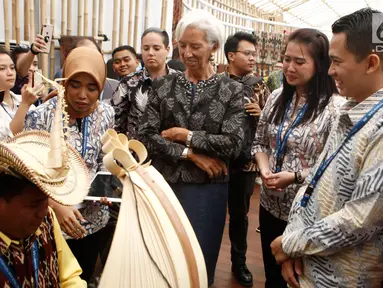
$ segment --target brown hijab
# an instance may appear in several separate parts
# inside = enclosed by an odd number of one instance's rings
[[[86,47],[79,47],[72,50],[68,55],[64,63],[63,68],[63,78],[66,78],[64,85],[66,87],[69,80],[79,73],[86,73],[90,75],[96,82],[98,89],[100,94],[104,88],[104,86],[106,79],[106,66],[102,54],[98,51],[94,49]],[[76,118],[80,118],[85,117],[92,113],[98,106],[98,100],[88,112],[87,110],[86,115],[76,115]]]

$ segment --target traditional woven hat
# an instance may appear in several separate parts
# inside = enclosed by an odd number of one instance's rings
[[[55,114],[55,118],[52,126],[51,133],[40,131],[30,131],[21,133],[0,143],[0,173],[8,174],[20,178],[24,177],[33,183],[52,199],[64,205],[72,205],[80,203],[88,193],[90,185],[90,176],[86,165],[82,159],[80,154],[73,148],[69,146],[65,140],[65,136],[63,124],[67,127],[67,117],[65,112],[64,87],[45,78],[45,81],[48,81],[59,90]]]

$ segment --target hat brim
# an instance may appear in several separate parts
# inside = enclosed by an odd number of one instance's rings
[[[46,166],[49,150],[50,152],[50,133],[43,131],[28,131],[19,134],[0,143],[0,171],[18,177],[23,176],[40,188],[42,192],[57,202],[64,205],[74,205],[82,202],[88,193],[90,186],[90,176],[86,165],[81,156],[75,149],[68,145],[68,172],[65,177],[57,178],[51,177],[52,173],[48,173]]]

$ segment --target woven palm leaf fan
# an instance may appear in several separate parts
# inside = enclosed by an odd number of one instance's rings
[[[121,180],[123,187],[122,202],[116,229],[109,255],[102,274],[99,287],[104,288],[114,287],[135,288],[167,287],[178,288],[200,288],[207,287],[207,278],[204,257],[192,227],[185,213],[172,190],[160,173],[151,165],[141,165],[147,157],[147,152],[143,144],[135,140],[128,140],[124,134],[118,134],[113,130],[109,130],[102,136],[103,150],[106,154],[104,158],[104,163],[107,169]],[[136,153],[137,162],[131,153]]]

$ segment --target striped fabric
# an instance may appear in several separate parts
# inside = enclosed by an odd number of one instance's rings
[[[301,208],[300,204],[306,185],[299,190],[289,216],[289,222],[283,236],[282,246],[285,253],[292,257],[302,257],[304,268],[304,273],[299,280],[301,288],[308,287],[383,287],[383,156],[383,108],[374,115],[374,116],[343,148],[329,166],[318,183],[306,208]],[[342,107],[337,121],[332,130],[323,152],[319,158],[316,166],[334,152],[343,140],[345,133],[349,132],[352,126],[359,120],[377,103],[383,99],[383,88],[359,104],[353,101],[346,102]],[[309,175],[307,183],[315,172],[315,167]]]

